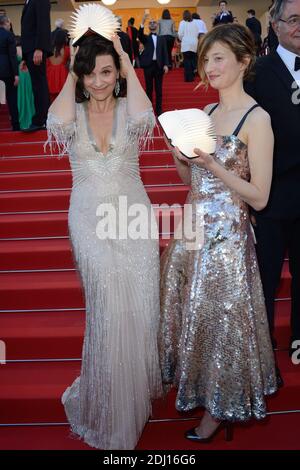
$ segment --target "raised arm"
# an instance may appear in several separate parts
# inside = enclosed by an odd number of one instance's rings
[[[112,39],[115,48],[120,58],[121,69],[120,72],[123,77],[126,78],[127,84],[127,99],[128,113],[131,117],[141,113],[153,108],[151,102],[147,96],[139,80],[131,63],[128,55],[123,50],[118,36],[116,34]]]
[[[69,152],[74,140],[76,132],[76,126],[75,121],[76,117],[75,96],[75,91],[77,78],[73,71],[71,70],[68,75],[67,79],[60,93],[50,107],[48,113],[47,126],[48,138],[44,148],[45,151],[48,144],[50,145],[50,153],[54,152],[52,145],[54,141],[58,147],[57,152],[60,157]],[[74,62],[74,54],[71,54],[71,60],[70,67],[72,67]]]
[[[142,22],[138,31],[138,38],[143,45],[145,45],[147,41],[147,37],[144,33],[144,25],[146,20],[149,15],[148,14],[144,14],[142,20]]]
[[[75,121],[75,95],[76,83],[77,79],[75,74],[70,70],[66,81],[61,91],[50,107],[49,110],[49,114],[54,115],[61,123],[66,124]],[[77,51],[74,53],[73,47],[71,45],[71,58],[70,69],[72,69],[73,64],[75,55]]]

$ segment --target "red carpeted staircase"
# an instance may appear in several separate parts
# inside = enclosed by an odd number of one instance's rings
[[[90,449],[83,442],[69,438],[69,430],[60,400],[62,393],[79,373],[85,314],[83,298],[78,276],[74,268],[68,235],[67,216],[71,184],[71,175],[68,158],[57,159],[43,153],[46,132],[30,134],[8,132],[9,124],[6,107],[0,106],[0,172],[0,339],[6,343],[7,363],[0,366],[0,449]],[[225,444],[220,434],[206,449],[300,449],[299,431],[300,415],[300,367],[292,364],[287,352],[289,341],[290,277],[287,261],[283,270],[276,305],[276,335],[278,342],[277,358],[286,386],[273,397],[268,399],[269,417],[263,422],[237,426],[234,441]],[[140,159],[141,175],[152,204],[184,204],[188,189],[178,177],[171,154],[156,130],[153,146],[150,150],[144,151]],[[153,415],[138,444],[138,449],[198,449],[197,445],[183,439],[183,431],[194,425],[198,413],[180,414],[174,408],[175,391],[171,391],[166,401],[160,400],[155,403]],[[164,80],[164,110],[203,106],[209,102],[218,101],[215,91],[193,91],[195,84],[184,83],[182,69],[171,72]],[[162,251],[169,241],[161,238],[160,246]],[[163,218],[168,216],[166,212],[159,215],[160,231]]]

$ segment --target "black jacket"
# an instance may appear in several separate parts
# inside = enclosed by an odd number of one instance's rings
[[[131,45],[134,56],[135,57],[137,57],[139,53],[139,44],[137,40],[138,38],[138,29],[133,26],[130,27],[128,25],[127,29],[127,33],[129,36],[130,37],[129,31],[129,27],[131,29],[131,34],[132,38]]]
[[[50,0],[29,0],[28,4],[24,6],[21,19],[21,36],[22,52],[25,54],[39,49],[46,53],[48,56],[52,54],[51,39],[50,12]]]
[[[270,114],[275,138],[273,181],[268,206],[260,213],[268,217],[287,218],[300,217],[300,146],[299,141],[300,119],[300,90],[284,63],[276,52],[258,60],[256,67],[256,77],[254,81],[245,83],[245,90]]]
[[[151,34],[147,35],[144,34],[144,28],[140,27],[138,35],[139,40],[141,41],[144,46],[144,50],[140,57],[140,67],[144,68],[151,65],[153,59],[154,49],[154,43]],[[157,64],[159,68],[162,68],[169,63],[168,58],[167,44],[165,37],[161,36],[157,36],[157,45],[156,50]]]
[[[6,30],[2,27],[0,27],[0,79],[5,78],[14,77],[18,75],[18,67],[16,46],[15,39],[14,35],[9,31]]]
[[[257,18],[253,17],[246,19],[246,25],[251,31],[254,37],[255,41],[255,42],[257,45],[261,44],[262,40],[261,38],[262,30],[261,24],[260,22]]]
[[[213,22],[213,26],[216,26],[220,24],[224,24],[233,23],[233,15],[231,11],[228,11],[228,14],[225,15],[220,12],[221,13],[218,13]]]

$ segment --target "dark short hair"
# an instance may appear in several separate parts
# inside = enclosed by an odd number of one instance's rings
[[[201,19],[199,14],[195,12],[193,13],[192,14],[192,18],[195,19]]]
[[[128,23],[131,23],[129,24],[134,25],[135,19],[136,18],[131,17],[130,19],[129,17]]]
[[[186,21],[191,22],[192,20],[192,16],[190,11],[189,10],[185,10],[183,13],[183,20]]]
[[[61,50],[61,49],[67,45],[68,39],[67,31],[66,30],[58,29],[55,33],[53,41],[53,48],[54,56],[57,57],[58,57]]]
[[[252,15],[255,16],[256,14],[255,10],[253,9],[249,9],[247,12],[247,13]]]
[[[0,18],[0,24],[1,26],[8,22],[9,22],[9,20],[7,16],[5,15],[1,15]]]
[[[220,7],[221,3],[225,3],[227,6],[228,2],[225,0],[221,0],[220,2],[219,0],[219,5]]]
[[[162,13],[162,19],[171,19],[170,11],[168,9],[164,9]]]
[[[106,55],[111,55],[118,72],[120,69],[120,64],[119,57],[113,45],[112,41],[107,40],[104,38],[96,36],[88,36],[81,44],[75,57],[73,69],[78,78],[76,85],[76,90],[75,94],[76,102],[80,103],[86,101],[87,99],[84,94],[84,76],[90,74],[94,70],[97,56]],[[120,77],[120,90],[119,97],[126,96],[126,80]]]

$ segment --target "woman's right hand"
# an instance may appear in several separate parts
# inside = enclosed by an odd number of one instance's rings
[[[114,34],[111,39],[113,43],[114,47],[114,48],[119,56],[120,62],[120,74],[122,78],[127,78],[128,73],[133,70],[133,68],[128,55],[123,49],[121,43],[120,38],[118,34]]]

